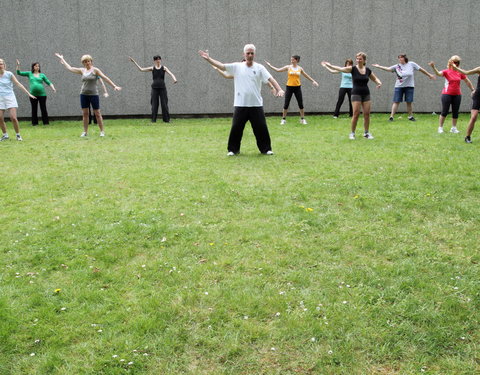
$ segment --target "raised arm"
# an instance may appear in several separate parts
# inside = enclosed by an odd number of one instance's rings
[[[432,61],[428,63],[429,67],[430,65],[436,75],[439,76],[443,76],[443,73],[437,70],[433,61]]]
[[[277,81],[272,77],[271,76],[268,80],[273,86],[272,93],[274,96],[279,97],[283,97],[285,93],[281,88]]]
[[[212,59],[209,55],[209,54],[208,50],[204,51],[200,50],[199,52],[198,50],[199,55],[212,65],[218,68],[219,70],[224,71],[226,70],[224,64],[216,60]]]
[[[424,69],[425,68],[420,67],[419,71],[429,77],[429,79],[434,80],[436,80],[436,76],[435,76],[432,74],[431,74]]]
[[[18,59],[16,59],[16,74],[22,76],[29,76],[29,72],[24,72],[20,71],[20,63]]]
[[[265,64],[269,66],[272,69],[278,72],[281,72],[288,71],[289,66],[288,65],[281,68],[277,68],[271,65],[268,61],[264,60]]]
[[[81,68],[78,68],[72,67],[67,63],[62,55],[58,53],[55,53],[55,57],[56,56],[60,59],[60,63],[65,66],[66,69],[73,73],[78,74],[82,74],[82,72]]]
[[[175,76],[168,68],[164,66],[165,72],[169,74],[171,77],[173,81],[173,83],[177,83],[177,80]]]
[[[370,75],[370,79],[376,83],[376,86],[378,90],[382,85],[382,83],[374,73],[372,72]]]
[[[322,62],[321,65],[322,66],[326,69],[331,73],[335,74],[339,74],[341,72],[332,69],[330,68]]]
[[[372,64],[372,66],[388,72],[393,72],[393,70],[388,67],[382,66],[378,64]]]
[[[112,86],[115,91],[120,91],[121,89],[122,88],[118,86],[113,83],[100,69],[96,68],[94,68],[94,73],[99,76],[106,82]]]
[[[314,86],[317,87],[319,86],[317,82],[306,73],[302,67],[301,70],[301,74],[307,78],[307,79],[311,81]]]
[[[480,66],[470,70],[465,70],[458,67],[454,64],[453,65],[453,69],[461,73],[466,75],[470,75],[478,73],[480,74]]]
[[[227,79],[231,79],[235,78],[231,75],[230,75],[224,71],[222,71],[216,67],[214,66],[212,66],[212,68],[225,78]]]
[[[143,72],[149,72],[153,70],[153,66],[144,68],[140,67],[138,63],[130,56],[128,56],[129,60],[134,63],[139,70]]]
[[[351,73],[352,71],[352,66],[350,66],[342,67],[333,65],[328,62],[324,61],[321,63],[324,67],[329,68],[335,71],[347,73]]]
[[[23,84],[20,83],[14,75],[12,75],[12,81],[23,91],[31,98],[34,99],[36,99],[36,97],[30,94],[30,92],[25,88]]]

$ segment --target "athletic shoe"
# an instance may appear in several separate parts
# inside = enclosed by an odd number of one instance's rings
[[[307,125],[307,121],[304,119],[300,119],[300,124]]]
[[[23,141],[23,139],[20,134],[17,134],[16,136],[16,140],[19,141]]]
[[[227,156],[235,156],[235,153],[231,151],[230,150],[227,154]]]
[[[353,132],[352,131],[349,135],[349,139],[351,140],[355,140],[355,133]]]
[[[3,134],[3,135],[0,140],[0,141],[4,141],[9,139],[9,138],[8,134]]]
[[[459,131],[456,127],[452,127],[450,131],[451,133],[455,133],[455,134],[459,133]]]
[[[104,135],[106,134],[102,131],[101,131],[99,136],[102,137],[106,136]]]
[[[286,123],[286,119],[282,119],[280,123],[281,125],[285,125]]]
[[[394,121],[394,119],[391,115],[391,117],[389,117],[389,121],[392,122]]]
[[[334,119],[337,119],[339,117],[337,116],[333,116]]]
[[[468,143],[472,143],[472,141],[470,136],[466,136],[465,138],[465,142]]]
[[[440,134],[444,133],[443,127],[439,127],[438,129],[438,133]]]
[[[365,132],[363,136],[364,138],[372,140],[370,139],[374,139],[374,137],[370,134],[372,133],[366,132]]]
[[[409,119],[407,120],[414,122],[417,120],[412,116],[407,118]]]
[[[270,150],[266,152],[265,151],[264,155],[274,155],[273,151]]]
[[[87,133],[86,132],[82,132],[81,136],[79,137],[87,137]]]

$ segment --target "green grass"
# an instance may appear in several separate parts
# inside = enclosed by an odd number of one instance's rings
[[[461,134],[436,134],[438,117],[420,114],[416,123],[407,122],[406,116],[389,124],[387,115],[373,115],[371,130],[376,140],[348,140],[349,119],[333,119],[329,116],[308,117],[309,126],[298,125],[298,117],[289,116],[287,125],[279,126],[279,118],[268,118],[275,156],[259,155],[249,124],[245,130],[241,156],[226,157],[226,145],[231,119],[190,119],[152,125],[145,120],[106,120],[106,138],[98,138],[98,128],[92,128],[88,139],[80,139],[81,122],[54,122],[52,126],[33,128],[21,123],[24,142],[2,142],[0,273],[0,374],[461,374],[472,374],[480,372],[479,341],[479,178],[480,160],[475,132],[472,146],[462,142],[468,116],[460,117]]]

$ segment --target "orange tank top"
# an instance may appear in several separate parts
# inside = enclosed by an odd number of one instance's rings
[[[301,84],[300,78],[301,72],[301,68],[297,66],[297,68],[296,69],[290,66],[288,69],[288,75],[287,86],[300,86]]]

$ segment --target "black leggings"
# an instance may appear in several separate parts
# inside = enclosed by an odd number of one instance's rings
[[[294,94],[296,98],[298,105],[299,109],[304,109],[303,103],[303,99],[302,95],[301,86],[286,86],[284,109],[287,110],[289,106],[292,95]]]
[[[170,122],[170,118],[168,106],[168,99],[167,92],[166,88],[152,88],[151,94],[152,116],[152,122],[156,122],[159,105],[159,99],[160,97],[160,102],[162,113],[162,118],[164,122]]]
[[[261,153],[266,153],[267,151],[271,151],[271,142],[264,112],[263,107],[234,107],[234,112],[232,121],[232,125],[228,141],[228,150],[236,154],[240,152],[240,147],[244,129],[247,121],[250,121],[254,134],[256,138],[257,146]]]
[[[452,95],[442,94],[441,98],[442,106],[442,110],[441,115],[442,117],[446,117],[448,115],[450,106],[451,104],[452,110],[452,118],[456,120],[459,116],[459,111],[461,100],[461,95]]]
[[[49,124],[48,111],[47,113],[46,103],[47,97],[45,96],[37,96],[36,99],[30,98],[32,113],[32,125],[38,125],[38,104],[40,104],[40,107],[42,119],[43,124],[45,125]]]
[[[349,96],[348,97],[349,107],[349,114],[351,118],[353,115],[352,105],[351,100],[351,96],[352,88],[344,88],[340,87],[339,90],[339,95],[334,114],[334,116],[338,117],[340,112],[341,107],[344,101],[345,95]]]

